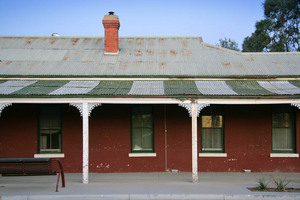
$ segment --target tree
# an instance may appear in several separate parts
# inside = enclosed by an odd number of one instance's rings
[[[283,51],[300,51],[300,0],[267,0],[263,3],[265,19],[258,22],[255,24],[256,29],[254,33],[249,37],[245,37],[243,45],[243,51]]]
[[[259,52],[266,51],[269,49],[269,45],[271,41],[270,33],[270,29],[272,22],[272,21],[271,21],[267,19],[256,22],[255,28],[256,27],[255,33],[254,31],[250,37],[246,37],[244,40],[243,45],[242,43],[243,52]]]
[[[231,38],[227,39],[225,36],[225,39],[219,39],[219,44],[216,45],[224,48],[232,49],[230,50],[240,51],[240,49],[238,47],[238,43],[233,40],[229,39]]]

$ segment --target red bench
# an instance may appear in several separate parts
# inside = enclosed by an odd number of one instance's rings
[[[65,187],[65,180],[63,168],[61,163],[59,159],[43,158],[0,158],[0,174],[9,176],[24,175],[30,176],[35,175],[56,175],[57,173],[56,171],[52,169],[52,160],[56,160],[59,166],[60,171],[59,171],[56,188],[56,192],[58,192],[58,186],[60,175],[62,176],[62,187]]]

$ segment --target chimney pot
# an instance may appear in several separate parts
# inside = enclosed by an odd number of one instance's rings
[[[114,13],[115,12],[111,11],[110,10],[109,15],[114,15]]]

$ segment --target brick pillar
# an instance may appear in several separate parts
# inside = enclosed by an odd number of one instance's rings
[[[110,54],[117,54],[119,50],[119,44],[118,31],[120,27],[120,23],[117,15],[113,15],[115,14],[113,12],[109,12],[109,15],[105,15],[102,22],[105,30],[105,53]]]

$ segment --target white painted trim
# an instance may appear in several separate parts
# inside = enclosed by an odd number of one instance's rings
[[[35,104],[44,103],[84,103],[82,102],[91,103],[99,103],[103,104],[107,103],[112,104],[186,104],[192,102],[189,100],[181,100],[173,98],[0,98],[0,103],[37,103]],[[300,103],[300,99],[198,99],[196,103],[201,104],[242,104],[240,105],[247,104],[285,104]]]
[[[110,80],[123,81],[136,81],[134,80],[143,81],[156,81],[163,80],[161,81],[176,80],[183,80],[202,81],[216,81],[223,80],[221,81],[238,80],[249,81],[249,80],[257,81],[261,80],[268,81],[280,80],[278,81],[284,80],[282,81],[288,80],[286,81],[295,80],[300,80],[300,78],[257,78],[249,79],[245,78],[245,79],[225,78],[176,78],[139,78],[135,77],[131,78],[109,78],[101,77],[97,78],[93,77],[83,78],[72,78],[66,77],[58,78],[60,77],[50,78],[51,77],[44,78],[38,77],[40,78],[29,78],[25,77],[21,78],[16,77],[14,78],[8,78],[2,77],[4,78],[0,78],[0,80],[43,80],[41,81],[50,80],[54,80],[52,81],[59,80],[63,80],[76,81],[74,80],[80,81],[84,81],[88,80],[90,81],[101,80],[105,80],[112,81]]]
[[[199,157],[227,157],[227,153],[199,153]]]
[[[65,154],[64,153],[60,153],[58,154],[34,154],[34,158],[64,158],[65,156]]]
[[[156,157],[156,153],[129,153],[128,156],[131,157]]]
[[[116,53],[112,52],[108,52],[104,51],[104,55],[118,55],[119,53],[119,49]]]
[[[276,157],[283,158],[281,157],[285,158],[283,157],[292,158],[298,158],[299,156],[299,154],[297,153],[272,153],[271,152],[270,157]]]

